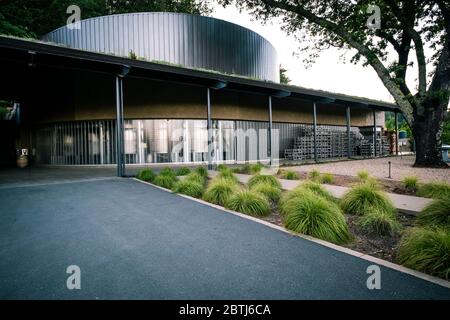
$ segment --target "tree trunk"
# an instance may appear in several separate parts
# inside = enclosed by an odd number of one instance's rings
[[[416,157],[414,166],[419,167],[449,167],[443,160],[441,147],[442,145],[441,139],[443,128],[443,123],[446,109],[438,107],[438,108],[426,110],[422,116],[416,116],[412,129],[415,143]]]

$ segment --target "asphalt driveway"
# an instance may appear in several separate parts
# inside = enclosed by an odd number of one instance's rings
[[[381,290],[368,290],[366,269],[371,263],[239,217],[129,179],[115,179],[5,188],[0,189],[0,299],[247,299],[429,299],[450,298],[450,289],[386,268],[381,267]],[[66,269],[71,264],[81,268],[81,290],[69,290],[66,286],[67,274]]]

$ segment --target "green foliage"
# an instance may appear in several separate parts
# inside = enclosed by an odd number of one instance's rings
[[[193,179],[184,179],[175,183],[173,190],[175,192],[184,194],[193,197],[197,198],[201,198],[202,195],[204,190],[204,186],[203,183]]]
[[[255,185],[261,183],[266,183],[271,185],[277,188],[280,188],[281,190],[281,185],[277,178],[271,175],[265,175],[257,174],[253,176],[252,176],[248,182],[248,186],[251,188]]]
[[[405,176],[402,182],[406,190],[411,191],[416,191],[418,188],[418,178],[415,176]]]
[[[180,12],[196,14],[208,14],[211,12],[208,2],[204,0],[199,1],[191,0],[139,1],[115,0],[98,1],[98,0],[58,0],[46,1],[26,0],[16,0],[14,1],[4,1],[0,2],[0,33],[10,35],[21,37],[25,37],[38,38],[48,32],[65,25],[69,16],[66,12],[69,5],[74,4],[78,5],[81,10],[81,18],[84,19],[111,14],[139,12]]]
[[[220,171],[218,172],[225,170],[230,170],[232,169],[223,164],[219,164],[217,167],[217,171]]]
[[[282,176],[284,179],[291,180],[298,180],[299,178],[297,172],[291,170],[287,170],[282,172]]]
[[[256,192],[248,190],[242,190],[232,195],[226,205],[229,209],[250,215],[260,217],[269,215],[271,212],[270,204],[266,197]]]
[[[318,170],[314,169],[310,171],[308,176],[309,176],[310,179],[314,181],[318,181],[320,178],[320,172]]]
[[[247,164],[247,165],[236,167],[231,170],[235,173],[242,174],[250,174],[250,165]]]
[[[217,179],[217,178],[211,181],[204,194],[203,199],[208,202],[216,204],[223,206],[227,203],[232,194],[239,190],[239,186],[228,179]]]
[[[397,212],[393,204],[386,194],[382,191],[375,188],[370,184],[363,183],[355,186],[350,189],[344,196],[341,200],[341,206],[344,211],[349,214],[364,215],[370,212],[377,211],[381,211],[393,215]]]
[[[322,186],[318,183],[313,181],[305,181],[298,187],[296,188],[304,188],[311,191],[315,194],[329,201],[334,202],[337,200],[332,196],[330,192],[329,192]]]
[[[443,132],[441,137],[443,145],[444,144],[450,145],[450,115],[447,115],[447,117],[444,123],[443,128]]]
[[[287,69],[283,68],[280,64],[280,83],[283,84],[289,84],[291,81],[289,77],[288,77],[286,73],[287,73]]]
[[[450,229],[450,198],[446,198],[444,199],[435,199],[429,204],[417,215],[416,219],[419,224],[429,226],[435,226],[442,227]]]
[[[166,175],[159,174],[154,178],[153,183],[161,187],[168,189],[172,189],[177,181],[176,177],[175,175],[165,174]]]
[[[337,244],[347,243],[351,238],[349,230],[344,217],[338,206],[333,203],[328,201],[321,197],[319,197],[312,192],[304,189],[301,197],[294,197],[285,203],[283,207],[285,219],[284,220],[285,227],[290,230],[308,235]]]
[[[201,176],[205,178],[205,179],[208,178],[208,171],[206,167],[197,167],[195,170],[195,172],[199,174]]]
[[[369,178],[370,176],[368,171],[366,170],[361,170],[357,172],[357,176],[360,182],[366,182]]]
[[[249,171],[248,173],[253,175],[254,174],[259,174],[264,167],[264,165],[260,163],[255,163],[257,164],[253,164],[249,166]]]
[[[375,234],[380,235],[393,235],[400,231],[401,227],[400,223],[396,220],[396,216],[391,213],[387,213],[386,211],[374,210],[365,214],[359,218],[357,223],[360,228],[366,232]]]
[[[185,176],[184,180],[189,181],[197,182],[198,183],[205,186],[207,179],[196,172],[192,172]]]
[[[417,193],[416,192],[417,196],[438,199],[442,199],[449,198],[450,196],[450,185],[446,183],[442,182],[431,182],[419,186]]]
[[[175,172],[172,168],[168,167],[164,167],[166,168],[161,169],[159,173],[159,175],[165,176],[169,176],[176,177],[176,173]]]
[[[177,177],[178,176],[183,176],[187,175],[192,171],[189,168],[185,167],[179,167],[181,168],[177,168],[176,173],[175,171]]]
[[[237,178],[234,174],[232,170],[230,168],[226,167],[222,167],[219,172],[217,176],[219,178],[229,179],[234,182],[237,183],[239,182]]]
[[[322,186],[319,183],[311,181],[306,181],[301,184],[292,190],[284,194],[279,201],[279,205],[280,211],[283,215],[287,213],[285,209],[285,204],[292,199],[297,198],[307,197],[311,193],[318,197],[322,198],[330,203],[336,204],[336,199]]]
[[[407,267],[435,276],[450,280],[450,230],[444,229],[410,228],[403,236],[400,242],[397,258],[399,263]]]
[[[137,177],[140,181],[141,180],[149,182],[152,182],[156,176],[152,169],[147,168],[145,169],[143,169],[138,172]]]
[[[333,174],[329,173],[324,173],[323,175],[322,173],[321,179],[320,177],[321,183],[328,184],[332,184],[334,180],[334,178]]]
[[[265,196],[266,198],[274,203],[278,202],[280,198],[282,193],[280,189],[270,184],[261,182],[256,184],[251,187],[251,191],[253,191],[261,194]]]

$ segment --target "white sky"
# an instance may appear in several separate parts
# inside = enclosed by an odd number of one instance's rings
[[[291,84],[309,88],[322,90],[387,101],[393,101],[392,97],[379,79],[374,70],[369,66],[355,65],[349,62],[345,63],[339,59],[343,52],[333,48],[322,53],[321,55],[311,67],[307,68],[303,66],[302,58],[293,57],[293,52],[298,53],[298,42],[292,36],[288,36],[279,26],[273,23],[262,25],[260,21],[251,21],[255,19],[244,11],[241,13],[233,6],[229,6],[224,8],[215,4],[212,16],[221,19],[241,25],[258,33],[271,42],[277,50],[281,65],[288,70],[288,77],[292,80]],[[348,59],[352,56],[348,54]]]

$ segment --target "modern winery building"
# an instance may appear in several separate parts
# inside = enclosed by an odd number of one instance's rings
[[[14,141],[15,149],[29,149],[35,163],[50,165],[117,165],[119,175],[123,175],[125,166],[163,163],[186,164],[258,161],[269,162],[280,159],[300,161],[336,158],[381,156],[390,151],[383,133],[384,111],[398,112],[393,104],[317,90],[279,84],[279,63],[276,48],[258,34],[241,26],[213,18],[177,13],[136,13],[98,17],[80,21],[79,28],[62,27],[35,41],[0,36],[0,60],[3,75],[0,99],[9,101],[18,108]]]

